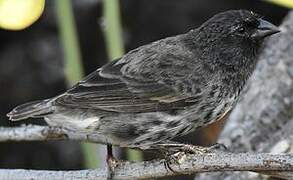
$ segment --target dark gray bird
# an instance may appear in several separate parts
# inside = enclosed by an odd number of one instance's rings
[[[157,144],[164,143],[177,136],[181,136],[224,117],[234,106],[245,83],[254,70],[257,62],[256,58],[264,38],[280,31],[277,27],[264,20],[254,13],[246,10],[231,10],[216,15],[204,23],[199,28],[189,31],[188,33],[166,38],[137,48],[129,52],[120,58],[109,63],[95,71],[63,94],[49,99],[26,103],[17,107],[8,115],[12,121],[16,121],[32,117],[44,117],[47,123],[52,126],[58,126],[82,132],[100,135],[104,137],[104,143],[109,145],[107,149],[111,150],[111,145],[117,145],[123,147],[147,149]]]

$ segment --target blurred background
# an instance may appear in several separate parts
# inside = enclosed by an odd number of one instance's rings
[[[284,5],[260,0],[165,0],[69,0],[47,0],[43,14],[38,21],[26,29],[19,31],[0,30],[0,93],[0,126],[18,126],[23,123],[45,124],[44,120],[33,120],[16,123],[9,122],[6,115],[14,106],[29,101],[51,97],[63,92],[69,87],[83,77],[109,61],[120,56],[126,52],[139,46],[161,38],[187,32],[191,29],[197,27],[213,15],[219,12],[231,9],[246,9],[254,11],[262,15],[268,20],[278,25],[290,9]],[[68,141],[64,142],[36,142],[0,143],[0,168],[50,169],[61,170],[92,168],[104,166],[106,153],[104,145],[97,145]],[[220,122],[182,138],[178,139],[183,142],[207,146],[215,143],[224,122]],[[153,158],[155,154],[141,154],[141,152],[115,148],[116,156],[123,159],[140,160]]]

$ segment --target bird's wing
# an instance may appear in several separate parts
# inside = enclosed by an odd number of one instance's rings
[[[120,59],[109,63],[86,77],[63,95],[58,97],[54,102],[58,105],[70,107],[97,109],[118,112],[141,112],[164,111],[175,110],[182,109],[196,102],[196,96],[191,96],[186,90],[192,87],[180,82],[188,77],[182,77],[192,70],[188,66],[187,62],[176,62],[183,61],[186,56],[184,53],[179,53],[165,49],[166,44],[160,44],[159,46],[155,43],[132,51],[124,56]],[[175,43],[168,48],[178,48]],[[178,85],[178,89],[173,87]]]

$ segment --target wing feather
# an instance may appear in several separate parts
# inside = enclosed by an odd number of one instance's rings
[[[166,43],[170,49],[165,52],[166,48],[162,44],[156,43],[131,51],[122,58],[111,62],[89,75],[66,92],[63,96],[59,96],[54,102],[58,105],[79,108],[84,108],[97,109],[118,112],[145,112],[160,111],[179,110],[196,103],[196,96],[188,94],[186,90],[192,89],[192,87],[183,87],[179,90],[170,86],[176,84],[186,81],[186,77],[178,74],[178,68],[185,68],[186,73],[192,72],[192,67],[184,66],[184,62],[189,63],[191,59],[184,59],[189,55],[177,53],[179,47],[174,45],[177,44],[167,39]],[[172,63],[174,57],[179,63]],[[176,72],[179,77],[172,77]],[[174,52],[174,55],[170,54],[170,52]],[[169,41],[173,43],[168,44]],[[163,47],[165,49],[159,49]]]

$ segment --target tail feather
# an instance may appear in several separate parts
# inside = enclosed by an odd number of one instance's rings
[[[46,99],[48,100],[42,100],[30,102],[20,105],[15,108],[9,113],[7,115],[11,121],[16,121],[26,119],[32,117],[40,117],[44,116],[53,112],[53,109],[51,105],[50,99]]]

